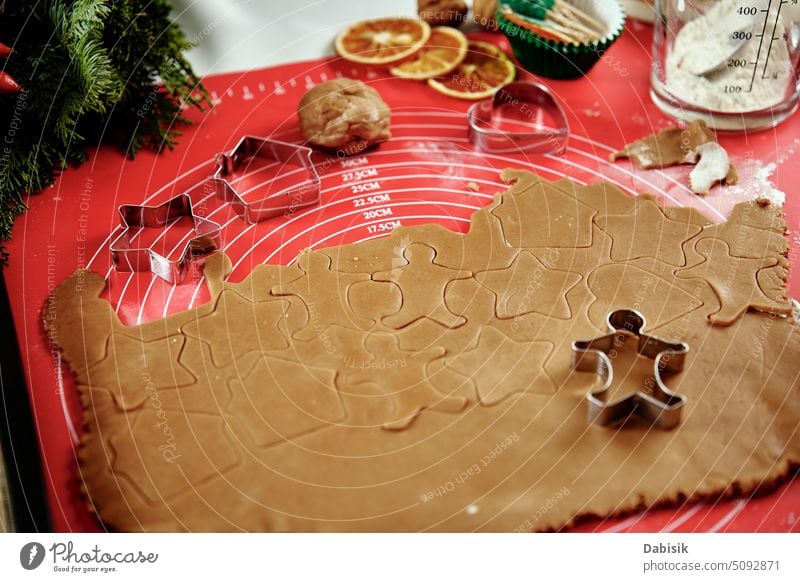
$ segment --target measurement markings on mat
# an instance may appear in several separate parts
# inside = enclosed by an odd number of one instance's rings
[[[401,220],[394,220],[392,221],[382,222],[374,224],[370,224],[366,226],[367,232],[371,234],[375,234],[385,232],[389,232],[402,225]]]
[[[359,198],[353,200],[353,206],[357,208],[371,205],[387,203],[391,201],[391,196],[388,194],[375,194],[367,197]]]
[[[360,156],[358,157],[341,160],[340,163],[341,167],[346,168],[351,168],[363,165],[368,163],[368,158],[364,156]]]
[[[379,181],[373,181],[369,182],[351,185],[351,189],[352,193],[357,194],[379,190],[381,186]]]
[[[363,212],[363,216],[365,220],[370,220],[383,217],[393,216],[393,212],[391,208],[377,208],[377,209],[365,211]]]
[[[377,177],[379,173],[377,168],[364,168],[362,169],[346,172],[341,175],[342,182],[345,183],[360,181],[369,178],[373,178]]]

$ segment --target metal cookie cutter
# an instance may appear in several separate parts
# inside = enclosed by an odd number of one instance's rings
[[[603,386],[587,393],[588,420],[604,427],[636,414],[659,428],[669,429],[679,425],[681,410],[686,402],[686,398],[669,390],[661,379],[661,373],[674,373],[682,371],[689,346],[682,342],[670,342],[644,333],[645,319],[640,312],[629,309],[621,309],[610,312],[606,319],[611,333],[588,341],[576,341],[572,343],[573,356],[572,363],[573,370],[593,372],[604,378]],[[630,393],[615,401],[607,402],[604,398],[613,381],[613,368],[609,354],[624,343],[630,337],[637,337],[637,353],[654,360],[654,379],[645,383],[643,389]]]
[[[190,195],[183,193],[157,206],[133,205],[123,205],[118,208],[124,230],[110,245],[111,256],[117,270],[127,272],[148,270],[171,284],[183,282],[191,261],[218,248],[221,226],[217,223],[194,214]],[[172,260],[148,247],[136,246],[135,237],[142,228],[162,228],[184,216],[191,218],[195,235],[185,244],[178,259]]]
[[[236,213],[248,224],[252,224],[319,203],[320,197],[320,178],[311,158],[312,149],[285,142],[252,136],[244,136],[232,151],[216,155],[217,169],[213,177],[218,196],[233,207]],[[249,167],[259,161],[275,162],[294,165],[304,175],[298,184],[271,194],[263,199],[252,202],[245,202],[243,195],[228,179],[238,168]]]
[[[548,88],[542,84],[530,81],[521,81],[507,85],[496,92],[492,99],[482,101],[471,106],[467,113],[470,141],[477,147],[485,152],[506,153],[522,152],[543,154],[547,153],[560,154],[566,150],[569,133],[569,127],[564,111]],[[546,127],[523,131],[502,131],[493,122],[493,112],[506,104],[518,108],[518,113],[530,118],[537,109],[548,113],[557,127],[553,128]]]

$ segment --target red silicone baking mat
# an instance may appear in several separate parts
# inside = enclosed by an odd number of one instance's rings
[[[206,79],[216,106],[209,114],[192,114],[197,123],[185,131],[178,148],[159,157],[143,152],[132,162],[113,149],[100,148],[82,168],[67,170],[52,188],[29,199],[30,210],[17,222],[9,249],[12,258],[5,274],[40,441],[47,491],[56,531],[92,531],[100,528],[79,495],[75,445],[80,434],[78,401],[72,378],[41,330],[42,309],[47,293],[78,267],[87,267],[108,277],[108,297],[128,324],[159,317],[208,300],[201,275],[175,287],[146,273],[118,273],[111,268],[108,246],[118,229],[117,205],[125,203],[157,203],[189,190],[199,212],[224,225],[223,244],[233,263],[232,280],[242,280],[256,264],[289,262],[305,247],[315,248],[385,236],[395,227],[437,222],[456,230],[465,231],[471,213],[505,188],[497,173],[505,167],[529,168],[552,180],[567,176],[581,183],[607,179],[632,193],[648,191],[675,205],[694,205],[720,221],[736,201],[774,192],[771,183],[787,193],[786,209],[792,230],[793,254],[796,264],[800,207],[794,196],[799,178],[800,119],[796,116],[773,131],[721,137],[739,167],[743,184],[699,198],[688,191],[685,168],[646,172],[634,169],[627,163],[610,164],[606,156],[624,143],[669,125],[670,121],[653,106],[648,95],[650,27],[634,23],[584,80],[557,82],[545,80],[566,108],[572,132],[569,149],[564,157],[491,155],[474,152],[467,139],[465,111],[470,104],[440,95],[422,83],[387,78],[380,72],[357,68],[339,60],[320,60]],[[212,170],[212,155],[232,147],[241,135],[249,133],[300,142],[294,110],[307,87],[338,76],[356,77],[373,85],[393,108],[392,139],[367,154],[346,159],[314,154],[322,176],[322,205],[287,216],[248,226],[202,187]],[[764,497],[646,512],[626,519],[584,523],[580,530],[693,531],[786,531],[799,529],[800,479]],[[509,48],[501,35],[482,34],[482,38]],[[794,295],[800,295],[800,279],[795,268],[791,285]],[[251,182],[269,182],[267,174],[249,177]],[[177,242],[184,233],[177,226],[169,235]]]

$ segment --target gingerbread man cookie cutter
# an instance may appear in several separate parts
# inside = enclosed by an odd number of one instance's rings
[[[612,425],[632,415],[637,415],[660,429],[672,429],[680,423],[681,411],[686,402],[686,397],[673,392],[663,383],[662,374],[682,372],[689,346],[682,342],[671,342],[643,333],[646,321],[642,314],[633,309],[618,309],[608,314],[607,321],[610,333],[587,341],[574,341],[571,347],[573,352],[572,363],[573,370],[592,372],[603,378],[602,386],[589,392],[586,397],[588,421],[603,426]],[[628,339],[637,338],[637,353],[654,360],[653,377],[642,388],[613,401],[607,401],[605,397],[613,382],[613,366],[610,354]]]
[[[247,135],[242,137],[236,146],[230,151],[216,155],[217,169],[212,179],[216,187],[217,196],[230,205],[239,216],[248,224],[253,224],[319,203],[321,180],[311,157],[312,152],[310,148],[276,140]],[[230,179],[235,172],[243,168],[251,169],[275,162],[296,167],[292,171],[298,171],[303,175],[298,183],[290,187],[274,192],[259,200],[248,202],[244,199],[244,195]]]
[[[570,131],[566,115],[551,91],[545,85],[531,81],[520,81],[505,86],[497,91],[491,99],[481,101],[471,106],[467,113],[470,141],[482,151],[497,153],[512,153],[561,154],[566,150]],[[519,118],[534,120],[539,112],[548,114],[556,127],[537,127],[531,130],[507,131],[500,129],[493,120],[494,112],[502,107],[512,107]],[[532,125],[534,121],[528,121],[526,125]]]
[[[191,262],[219,248],[221,226],[215,222],[199,216],[194,213],[190,196],[184,192],[157,206],[137,205],[123,205],[118,208],[123,230],[112,242],[109,247],[113,263],[118,271],[128,272],[149,271],[168,282],[173,284],[183,282]],[[183,246],[179,258],[172,260],[147,246],[137,245],[136,240],[142,228],[163,228],[182,217],[187,217],[192,220],[194,235]]]

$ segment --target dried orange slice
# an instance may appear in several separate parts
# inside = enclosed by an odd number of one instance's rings
[[[464,59],[467,52],[468,42],[463,33],[451,27],[441,26],[432,29],[430,37],[423,47],[415,54],[413,60],[408,61],[389,69],[392,75],[410,79],[427,79],[447,74],[457,67]]]
[[[450,74],[436,78],[428,80],[428,84],[433,88],[443,94],[462,99],[476,100],[490,97],[499,88],[513,81],[515,76],[516,70],[514,65],[501,49],[492,44],[479,41],[469,41],[468,50],[464,59]]]
[[[384,18],[357,22],[344,30],[336,38],[335,47],[338,54],[347,60],[363,64],[380,65],[395,63],[416,53],[429,39],[431,32],[430,26],[422,20],[407,18]]]

